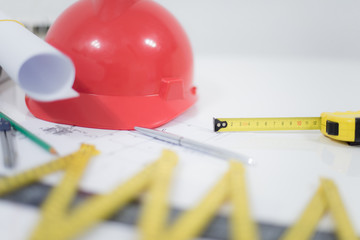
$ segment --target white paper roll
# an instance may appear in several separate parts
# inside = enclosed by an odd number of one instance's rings
[[[27,95],[32,98],[41,101],[51,101],[78,96],[77,92],[71,89],[75,78],[75,68],[70,58],[63,54],[28,30],[20,24],[14,21],[1,21],[11,19],[0,11],[0,65],[15,82],[17,82]]]

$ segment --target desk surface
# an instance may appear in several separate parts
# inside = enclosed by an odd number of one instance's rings
[[[195,83],[198,87],[199,99],[195,106],[176,119],[160,128],[196,140],[202,141],[246,154],[258,161],[255,167],[246,167],[248,192],[253,216],[260,226],[264,235],[262,239],[276,239],[285,227],[293,224],[319,185],[319,177],[327,177],[333,179],[338,187],[353,225],[360,236],[360,194],[357,190],[360,183],[360,148],[330,140],[317,131],[256,132],[234,133],[213,133],[212,117],[287,117],[320,116],[320,112],[358,110],[358,90],[360,86],[360,62],[349,59],[313,59],[267,58],[224,56],[202,56],[195,59]],[[139,170],[143,165],[156,159],[162,149],[169,148],[177,152],[180,157],[180,163],[175,177],[170,199],[173,209],[186,209],[194,205],[218,179],[226,169],[227,163],[221,160],[162,142],[154,141],[131,131],[117,131],[89,129],[50,123],[35,119],[27,110],[23,100],[23,92],[11,81],[0,84],[0,109],[37,134],[48,141],[62,154],[66,154],[77,149],[80,143],[85,141],[96,145],[103,153],[98,160],[90,165],[87,173],[80,186],[83,190],[94,193],[106,192]],[[28,204],[15,204],[11,201],[0,200],[1,215],[0,225],[9,227],[4,229],[19,229],[6,233],[9,239],[19,239],[31,230],[33,220],[38,218],[38,209]],[[52,156],[38,148],[18,133],[16,137],[19,151],[19,163],[17,169],[10,171],[0,166],[0,174],[11,174],[51,160]],[[134,239],[134,229],[109,222],[101,225],[87,234],[81,239],[96,239],[101,236],[107,239],[114,239],[119,236],[123,239]],[[334,239],[327,232],[333,232],[333,223],[329,217],[325,217],[319,225],[319,230],[326,233],[317,235],[315,239]],[[56,184],[60,176],[50,176],[43,181],[48,184]],[[18,210],[25,216],[22,221],[10,221]],[[21,203],[18,197],[8,198]],[[223,209],[221,216],[226,215],[227,209]],[[205,237],[215,237],[210,234]],[[41,189],[46,186],[40,184]]]

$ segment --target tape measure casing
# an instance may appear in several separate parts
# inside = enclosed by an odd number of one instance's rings
[[[336,112],[332,113],[328,112],[321,113],[321,132],[325,135],[336,140],[345,141],[352,145],[360,145],[360,111],[354,112],[347,111],[349,112]]]

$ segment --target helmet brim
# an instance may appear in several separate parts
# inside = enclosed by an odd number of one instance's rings
[[[106,129],[133,130],[135,126],[150,128],[158,127],[168,122],[178,116],[195,103],[197,96],[194,94],[190,94],[185,98],[181,99],[169,100],[165,99],[159,95],[143,96],[115,96],[99,95],[80,93],[79,97],[64,100],[49,102],[39,102],[27,96],[25,100],[27,106],[32,114],[36,117],[47,121],[84,127]]]

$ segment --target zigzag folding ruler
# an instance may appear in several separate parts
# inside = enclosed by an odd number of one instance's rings
[[[349,219],[337,188],[332,180],[323,178],[319,187],[317,191],[314,195],[302,214],[299,218],[297,222],[284,234],[281,240],[295,240],[310,239],[318,223],[325,214],[325,213],[329,212],[333,219],[336,226],[336,234],[338,239],[345,240],[356,240],[358,239]]]
[[[165,150],[159,159],[145,168],[126,182],[107,194],[94,196],[70,211],[68,207],[76,192],[78,183],[90,158],[99,153],[92,145],[83,145],[79,151],[46,164],[11,177],[0,179],[0,194],[2,195],[36,181],[49,174],[61,170],[65,171],[63,179],[51,192],[41,207],[41,218],[30,239],[36,240],[49,239],[56,240],[73,238],[108,217],[145,191],[149,190],[143,208],[143,212],[139,220],[139,227],[141,239],[190,239],[197,236],[212,218],[225,200],[230,199],[234,206],[232,216],[233,228],[234,239],[257,239],[255,225],[251,219],[248,210],[244,180],[244,170],[241,164],[232,162],[228,172],[195,208],[182,214],[174,224],[170,226],[165,225],[168,211],[167,197],[171,182],[171,175],[177,161],[177,157],[175,153]]]
[[[40,219],[32,233],[30,240],[57,240],[72,239],[109,217],[117,211],[123,208],[131,201],[146,191],[146,196],[142,208],[142,213],[138,220],[139,238],[145,240],[180,240],[193,239],[201,233],[215,215],[220,207],[226,202],[231,203],[232,209],[230,214],[231,234],[232,240],[255,240],[259,238],[256,224],[251,217],[249,204],[247,199],[244,168],[241,163],[234,161],[229,161],[229,169],[198,204],[192,209],[185,211],[170,226],[166,221],[169,211],[168,197],[171,184],[171,178],[178,159],[175,153],[165,149],[160,158],[147,166],[134,176],[105,195],[95,195],[69,210],[70,204],[76,193],[79,181],[85,170],[89,160],[99,153],[94,146],[83,144],[77,152],[16,175],[0,179],[0,196],[30,184],[49,174],[59,171],[64,171],[65,173],[60,183],[54,187],[41,207]],[[319,189],[297,223],[284,234],[283,240],[293,240],[308,239],[311,235],[323,214],[328,210],[333,214],[337,227],[337,233],[340,239],[357,239],[347,216],[336,188],[331,180],[323,179]]]

